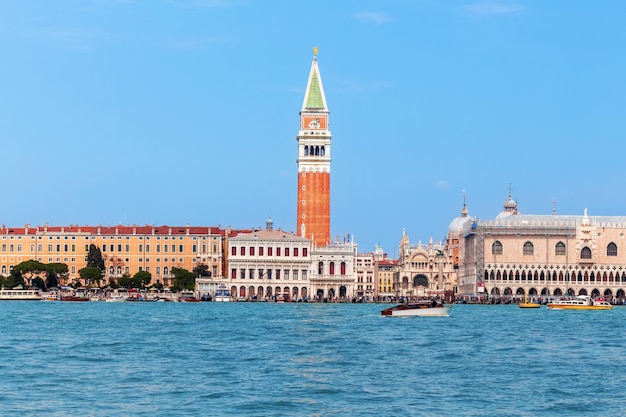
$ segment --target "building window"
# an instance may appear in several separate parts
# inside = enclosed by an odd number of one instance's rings
[[[281,249],[282,248],[278,247],[276,249],[276,256],[281,256]]]
[[[263,256],[264,254],[264,247],[259,247],[259,256]]]
[[[179,251],[180,253],[184,253],[184,245],[180,244],[179,245]]]
[[[298,248],[294,248],[294,257],[297,257],[299,254],[299,250]]]
[[[240,270],[240,279],[245,279],[245,270],[246,269],[242,268]]]
[[[340,273],[341,275],[345,275],[346,273],[346,264],[345,262],[341,262],[340,267]]]
[[[289,280],[289,271],[288,269],[284,271],[284,278],[285,280]]]
[[[255,270],[253,269],[249,269],[249,277],[250,279],[254,279],[254,274]]]
[[[254,256],[255,254],[255,248],[251,246],[249,250],[250,252],[250,256]]]
[[[293,270],[293,278],[294,280],[298,280],[298,270]]]
[[[591,259],[592,257],[590,248],[586,247],[584,247],[581,251],[581,259]]]
[[[234,246],[232,247],[231,248],[231,254],[232,256],[236,256],[236,247]]]
[[[232,268],[231,271],[231,279],[236,279],[236,270],[237,272],[236,268]]]
[[[245,256],[246,250],[245,252],[245,247],[241,246],[240,249],[240,254],[241,256]]]
[[[617,256],[617,246],[612,241],[607,247],[607,256]]]
[[[282,270],[278,269],[276,271],[276,280],[280,280],[280,277],[281,271]]]
[[[527,241],[523,246],[523,255],[534,255],[534,248],[533,244],[529,241]]]
[[[335,266],[334,262],[330,262],[329,267],[330,275],[334,275],[335,273]]]
[[[272,247],[268,247],[268,256],[273,256],[273,249]]]
[[[319,263],[318,261],[318,275],[322,275],[323,273],[324,268],[323,263],[321,260]]]
[[[503,247],[500,241],[495,241],[492,245],[492,254],[495,255],[502,255],[503,251]]]
[[[290,248],[286,247],[288,248],[285,248],[285,256],[289,256],[290,254]]]
[[[556,244],[555,251],[555,255],[559,256],[563,256],[566,255],[566,247],[564,243],[563,242],[559,242]]]
[[[307,248],[303,248],[302,255],[303,257],[307,257],[308,250]],[[294,256],[297,256],[297,253],[295,253]]]

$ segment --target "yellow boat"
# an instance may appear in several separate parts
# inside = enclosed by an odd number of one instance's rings
[[[524,301],[523,303],[519,303],[519,307],[522,308],[540,308],[541,306],[541,304],[532,302],[528,302],[526,297],[526,293],[524,293]]]
[[[570,300],[559,300],[554,302],[547,305],[549,309],[570,310],[610,310],[614,307],[607,302],[607,301],[602,298],[594,300],[589,296],[585,295],[580,295],[575,298]]]

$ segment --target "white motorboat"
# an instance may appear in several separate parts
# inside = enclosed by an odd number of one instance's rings
[[[614,307],[602,298],[594,299],[587,295],[580,295],[573,299],[559,300],[547,304],[549,309],[558,310],[556,309],[565,310],[610,310]]]
[[[217,302],[230,302],[231,300],[231,294],[226,285],[224,284],[220,284],[215,294],[214,301]]]
[[[381,311],[381,315],[385,316],[400,317],[425,316],[448,316],[451,306],[429,301],[419,301],[417,302],[401,304],[393,307],[390,307]]]

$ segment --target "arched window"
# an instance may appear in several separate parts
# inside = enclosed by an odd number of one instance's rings
[[[321,156],[324,156],[325,154],[325,146],[321,146],[321,148],[320,152]]]
[[[304,155],[307,156],[308,156],[309,152],[309,147],[307,144],[304,148]]]
[[[534,248],[533,244],[529,241],[528,240],[525,244],[524,242],[523,251],[523,255],[534,255]]]
[[[2,275],[6,275],[7,269],[6,270],[6,265],[2,265],[1,271]]]
[[[607,256],[617,256],[617,247],[615,243],[611,242],[607,247]]]
[[[334,275],[335,273],[335,266],[334,262],[330,262],[329,267],[330,275]]]
[[[114,266],[110,266],[109,270],[109,274],[112,275],[114,274]]]
[[[117,274],[120,275],[122,274],[122,268],[123,267],[119,266],[117,268]]]
[[[492,254],[495,255],[501,255],[503,252],[503,247],[501,243],[502,242],[496,241],[492,244]]]
[[[341,262],[340,267],[340,273],[341,275],[345,275],[346,273],[346,264],[345,262]]]
[[[584,247],[581,251],[581,259],[591,259],[592,257],[591,251],[590,248],[586,247]]]
[[[169,271],[168,268],[169,267],[164,267],[163,270],[164,275],[165,275],[167,276]]]
[[[557,243],[555,247],[555,255],[559,256],[562,255],[566,255],[566,248],[564,243],[560,241],[560,242]]]
[[[319,156],[319,146],[315,146],[315,156]]]
[[[323,273],[324,268],[323,263],[321,260],[318,264],[318,275],[322,275]]]

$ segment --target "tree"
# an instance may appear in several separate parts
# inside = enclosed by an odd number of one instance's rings
[[[194,291],[195,287],[195,274],[183,268],[179,268],[173,267],[171,271],[174,277],[172,288],[173,291],[179,291],[185,289]]]
[[[59,276],[63,277],[67,277],[68,273],[68,268],[67,264],[63,263],[50,263],[46,265],[47,272],[47,276],[46,283],[47,288],[50,288],[59,286]]]
[[[33,278],[43,273],[47,273],[47,269],[46,265],[38,261],[34,260],[29,260],[20,263],[16,265],[11,273],[11,275],[25,279],[29,282],[29,286]]]
[[[212,274],[209,270],[209,266],[203,263],[199,264],[193,268],[193,272],[196,276],[201,277],[206,276],[210,278]]]
[[[133,288],[145,288],[151,281],[152,277],[150,272],[144,271],[138,271],[133,277],[132,282]]]
[[[89,247],[89,251],[87,257],[87,267],[91,267],[99,269],[101,271],[105,271],[105,263],[100,250],[96,245],[92,243]]]
[[[123,274],[123,275],[120,279],[119,277],[118,284],[119,286],[125,288],[129,288],[132,282],[132,281],[131,277],[127,274]]]
[[[99,268],[91,267],[88,266],[79,270],[80,277],[84,280],[87,286],[92,282],[96,282],[99,283],[102,278],[102,272]]]
[[[32,287],[34,287],[38,288],[42,290],[46,289],[46,285],[41,277],[37,276],[38,277],[33,278],[31,283]]]

